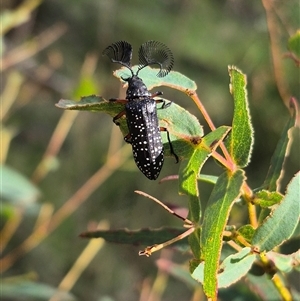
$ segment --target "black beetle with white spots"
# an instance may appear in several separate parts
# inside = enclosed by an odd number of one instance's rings
[[[171,153],[178,163],[178,157],[174,152],[167,129],[159,126],[156,104],[162,103],[161,110],[170,106],[171,102],[167,103],[161,99],[153,99],[157,96],[162,95],[162,91],[151,94],[148,90],[142,79],[138,77],[139,71],[147,66],[157,64],[160,68],[157,77],[163,77],[167,75],[173,67],[174,61],[171,51],[162,43],[155,41],[148,41],[141,45],[139,49],[139,66],[135,75],[131,67],[132,47],[127,41],[119,41],[107,47],[102,53],[108,56],[113,63],[118,63],[128,68],[131,72],[131,77],[121,79],[129,83],[126,93],[126,99],[110,99],[110,101],[125,104],[125,110],[122,111],[113,118],[113,122],[119,126],[118,119],[126,114],[126,119],[129,132],[124,138],[126,142],[131,144],[134,159],[137,166],[140,170],[148,179],[153,180],[157,179],[163,166],[164,158],[164,152],[162,140],[160,132],[162,131],[166,132],[170,148]]]

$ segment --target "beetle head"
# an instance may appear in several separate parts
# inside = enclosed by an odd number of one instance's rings
[[[146,86],[142,80],[142,79],[137,76],[138,75],[133,75],[132,77],[126,78],[121,78],[125,81],[128,82],[128,87],[126,93],[126,99],[130,100],[131,99],[135,99],[141,97],[150,97],[151,95]]]

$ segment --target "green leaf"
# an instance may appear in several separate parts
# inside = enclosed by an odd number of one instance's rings
[[[254,140],[253,137],[253,128],[251,122],[250,114],[248,104],[246,85],[246,76],[239,70],[233,66],[229,66],[228,69],[230,77],[230,91],[233,97],[234,101],[234,113],[232,126],[232,130],[229,136],[229,138],[226,144],[233,159],[237,166],[242,168],[247,166],[250,161],[253,145]]]
[[[256,254],[251,254],[251,249],[247,247],[243,249],[236,254],[230,255],[220,264],[219,271],[217,277],[218,288],[225,288],[233,284],[242,278],[250,269],[252,265],[256,258]],[[205,264],[203,261],[194,271],[192,274],[192,277],[199,282],[203,284],[204,278],[204,268]]]
[[[293,233],[292,238],[296,238],[294,239],[300,238],[300,221],[299,221],[294,232]]]
[[[241,279],[241,278],[247,274],[256,258],[256,254],[251,254],[251,248],[245,248],[233,255],[229,255],[221,264],[219,268],[218,281],[218,288],[227,287]]]
[[[116,116],[119,113],[124,110],[124,105],[118,103],[107,101],[103,97],[94,95],[88,95],[90,96],[85,96],[80,99],[80,101],[76,101],[64,99],[59,100],[59,102],[55,106],[62,109],[73,110],[87,111],[96,112],[102,112],[111,116],[112,117]],[[119,120],[120,124],[120,129],[124,136],[128,133],[128,129],[125,118],[122,118]]]
[[[120,112],[120,108],[122,109],[125,107],[121,104],[117,104],[112,102],[106,101],[103,97],[94,95],[88,95],[90,96],[85,96],[80,99],[80,101],[77,101],[62,99],[56,104],[56,107],[63,109],[74,110],[88,111],[97,112],[97,111],[106,113],[112,116],[113,116]]]
[[[264,301],[277,300],[282,300],[282,296],[279,293],[274,284],[270,279],[269,275],[265,274],[260,276],[255,276],[249,273],[246,276],[247,283],[249,284],[251,290],[255,293],[261,298],[259,299]]]
[[[44,284],[31,281],[11,280],[1,279],[1,298],[9,300],[30,300],[35,301],[48,300],[55,295],[55,300],[62,301],[72,301],[76,300],[74,296],[67,292],[58,290],[57,288]]]
[[[283,172],[283,167],[286,156],[288,155],[289,149],[292,143],[292,136],[291,131],[296,124],[298,117],[298,106],[296,101],[292,100],[290,103],[290,108],[294,110],[293,115],[289,120],[284,128],[273,155],[271,159],[270,167],[268,173],[264,182],[263,187],[264,188],[270,191],[279,191],[280,189],[279,184],[281,179],[281,175]]]
[[[243,226],[242,226],[237,230],[238,234],[242,236],[247,242],[251,243],[253,236],[255,232],[255,230],[252,225],[248,224]]]
[[[1,199],[9,202],[14,205],[30,205],[35,202],[38,198],[40,194],[38,188],[31,183],[27,178],[22,175],[17,171],[5,165],[0,165],[1,182],[0,189],[0,193]]]
[[[186,110],[180,106],[174,103],[172,103],[168,108],[164,109],[160,109],[160,106],[157,108],[158,118],[160,122],[160,126],[165,127],[169,131],[172,144],[176,154],[183,159],[184,158],[188,158],[201,139],[203,135],[203,130],[197,118],[191,114]],[[164,149],[167,156],[170,152],[170,147],[168,142],[166,133],[161,133],[164,145]]]
[[[197,87],[196,83],[187,77],[176,71],[172,71],[166,76],[162,78],[157,77],[157,72],[158,74],[159,69],[149,67],[145,67],[139,72],[139,76],[143,81],[147,87],[150,92],[154,87],[163,86],[167,86],[181,91],[188,94],[196,91]],[[130,71],[128,68],[122,67],[121,69],[114,71],[114,75],[122,81],[122,77],[127,78],[132,76]],[[138,68],[138,66],[131,67],[135,73]]]
[[[222,234],[228,219],[230,210],[235,200],[239,198],[242,185],[245,179],[244,172],[241,170],[237,170],[231,174],[228,170],[221,174],[216,184],[208,201],[207,207],[204,213],[203,225],[201,235],[201,259],[204,260],[204,284],[203,286],[205,294],[210,298],[215,299],[217,295],[217,277],[219,261],[222,245]]]
[[[191,114],[185,109],[174,103],[172,103],[168,108],[162,109],[160,104],[157,110],[160,126],[167,128],[170,134],[171,141],[177,155],[182,158],[189,157],[194,148],[194,144],[202,138],[203,134],[203,129],[196,117]],[[89,95],[91,96],[82,97],[80,101],[75,101],[62,99],[55,105],[61,109],[76,110],[81,110],[105,113],[113,117],[124,110],[124,105],[118,103],[107,101],[102,97],[94,95]],[[125,137],[128,133],[128,129],[125,116],[119,120],[120,124],[120,129]],[[162,137],[166,155],[171,155],[166,133],[162,133]]]
[[[273,262],[277,269],[285,273],[289,273],[290,272],[294,269],[297,268],[297,264],[295,264],[300,262],[300,252],[298,251],[292,254],[287,255],[274,252],[271,251],[271,252],[266,253],[267,258]],[[299,264],[298,267],[299,269]]]
[[[300,30],[297,30],[297,32],[289,38],[288,43],[288,49],[292,52],[296,54],[299,59],[300,57]]]
[[[212,152],[214,150],[218,147],[219,143],[224,139],[230,130],[230,127],[222,126],[207,135],[198,143],[190,144],[192,152],[186,157],[189,158],[181,163],[179,174],[179,193],[188,195],[189,199],[189,218],[194,222],[198,223],[201,216],[201,212],[197,178],[204,163],[208,159]]]
[[[289,238],[291,237],[297,226],[299,220],[300,212],[299,199],[300,201],[300,172],[298,172],[288,185],[286,194],[281,202],[271,213],[257,229],[253,237],[252,243],[258,251],[270,251],[274,248],[280,245]]]
[[[200,252],[200,243],[201,233],[201,229],[202,228],[198,227],[189,235],[188,240],[189,245],[193,253],[194,257],[195,258],[199,260],[200,258],[201,253]]]
[[[180,265],[173,262],[164,258],[161,258],[156,261],[156,265],[158,266],[159,270],[165,272],[169,275],[171,275],[175,278],[179,279],[179,280],[187,285],[192,288],[196,288],[200,286],[199,285],[191,276],[185,265]]]
[[[123,244],[140,245],[152,245],[162,243],[171,239],[185,232],[186,229],[179,228],[163,227],[158,229],[148,229],[150,228],[135,230],[122,229],[112,230],[101,230],[85,232],[79,235],[80,237],[87,238],[102,238],[108,242]],[[173,244],[177,246],[180,246],[186,249],[187,245],[187,239],[181,239]]]
[[[212,184],[216,184],[216,183],[218,179],[218,177],[216,176],[201,174],[198,176],[198,180],[208,183]]]
[[[264,208],[270,207],[281,202],[283,195],[278,192],[271,192],[266,190],[262,190],[256,193],[255,192],[255,197],[253,201],[256,204]]]

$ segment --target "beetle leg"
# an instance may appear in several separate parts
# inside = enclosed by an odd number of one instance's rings
[[[170,102],[166,103],[165,100],[161,99],[155,100],[156,102],[157,103],[162,103],[162,105],[161,109],[163,109],[168,108],[171,104],[173,102]],[[157,96],[160,96],[164,94],[162,93],[164,92],[158,91],[154,93],[150,96],[153,98]]]
[[[162,99],[155,100],[156,102],[157,103],[162,103],[161,109],[164,109],[169,107],[172,103],[172,101],[168,102],[166,102],[166,101]]]
[[[156,92],[151,95],[152,99],[154,97],[163,95],[163,92],[159,91]]]
[[[122,116],[126,114],[125,110],[122,111],[116,115],[113,119],[113,122],[117,125],[119,126],[121,124],[117,121],[115,120],[117,120],[122,117]]]
[[[179,158],[178,157],[174,151],[173,146],[170,139],[169,132],[167,129],[168,128],[162,127],[160,127],[160,131],[163,131],[167,133],[167,137],[170,148],[170,152],[172,156],[173,155],[175,157],[176,161],[177,164],[179,162]]]
[[[129,101],[126,99],[122,99],[114,98],[110,98],[109,101],[111,102],[122,103],[120,104],[125,104]]]
[[[129,132],[124,138],[124,141],[127,143],[131,144],[132,143],[131,138],[131,136]]]

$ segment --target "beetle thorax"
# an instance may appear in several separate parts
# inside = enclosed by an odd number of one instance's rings
[[[142,79],[135,75],[131,77],[124,80],[128,82],[128,88],[126,92],[126,99],[129,99],[127,100],[143,97],[147,97],[151,96],[151,94],[148,90]]]

